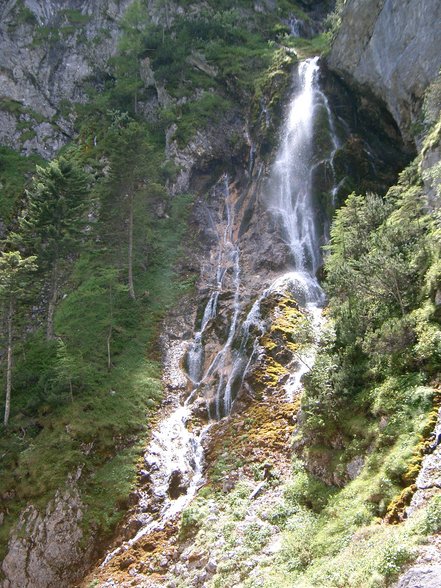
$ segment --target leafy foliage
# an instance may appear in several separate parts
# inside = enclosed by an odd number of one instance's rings
[[[440,279],[438,267],[437,219],[427,213],[418,169],[414,163],[403,173],[397,186],[391,189],[384,200],[372,194],[365,198],[352,194],[337,214],[331,233],[330,254],[325,264],[333,331],[308,379],[304,405],[308,415],[306,427],[317,428],[326,405],[328,411],[326,421],[322,421],[322,428],[333,429],[329,422],[339,423],[348,401],[363,413],[375,404],[376,390],[389,378],[419,375],[423,380],[429,378],[439,370],[441,358],[439,319],[433,302]],[[373,392],[368,396],[365,392],[369,387]]]
[[[41,265],[50,266],[58,259],[73,253],[81,237],[81,231],[84,225],[85,197],[88,192],[88,177],[76,163],[73,158],[60,157],[45,167],[37,166],[36,173],[31,186],[27,192],[28,200],[24,214],[19,220],[19,230],[15,240],[28,249],[37,251]]]

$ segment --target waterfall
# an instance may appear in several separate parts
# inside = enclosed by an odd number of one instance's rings
[[[288,23],[290,30],[291,35],[295,37],[300,37],[301,35],[301,28],[303,24],[301,20],[294,16],[293,16],[289,19]]]
[[[226,174],[223,178],[223,185],[225,220],[225,228],[218,245],[218,257],[215,288],[212,292],[205,308],[201,324],[200,330],[195,333],[193,341],[187,355],[188,373],[190,379],[196,386],[187,401],[187,405],[194,399],[201,385],[213,381],[215,375],[218,380],[216,387],[214,412],[209,404],[208,411],[211,418],[219,419],[230,412],[232,400],[231,395],[231,379],[227,372],[233,355],[232,346],[237,330],[241,308],[240,301],[240,254],[237,242],[234,237],[234,214],[229,187],[229,179]],[[212,360],[204,374],[202,374],[203,350],[203,334],[210,320],[216,317],[218,297],[224,287],[225,277],[229,269],[232,274],[232,284],[234,291],[233,310],[226,340],[224,344]]]
[[[319,71],[318,56],[301,62],[298,69],[298,90],[291,101],[282,131],[280,144],[270,176],[268,199],[269,208],[282,227],[284,237],[292,255],[292,270],[275,281],[269,290],[288,289],[308,313],[312,327],[314,342],[318,344],[323,323],[322,313],[321,309],[325,301],[325,295],[315,275],[322,264],[321,245],[328,237],[329,225],[327,221],[320,227],[314,197],[314,188],[312,183],[314,139],[314,123],[319,110],[324,111],[331,141],[329,152],[319,164],[328,163],[331,170],[333,184],[330,191],[332,206],[339,187],[336,183],[334,164],[334,157],[340,145],[335,123],[327,97],[321,90],[318,83]],[[317,344],[299,356],[299,367],[291,373],[285,386],[288,400],[292,401],[301,386],[301,379],[311,368],[314,362]]]
[[[333,159],[339,144],[332,114],[327,99],[318,86],[319,65],[317,57],[301,62],[298,71],[298,81],[300,90],[291,102],[283,129],[279,148],[272,171],[269,186],[269,207],[283,228],[284,237],[293,257],[294,272],[291,276],[294,288],[303,290],[304,303],[324,304],[324,294],[316,278],[316,274],[322,262],[321,251],[323,233],[318,225],[316,206],[313,199],[312,174],[312,167],[311,163],[314,143],[314,119],[319,108],[325,109],[331,137],[332,148],[327,159],[333,171]]]
[[[157,513],[144,515],[142,527],[134,538],[107,556],[105,563],[117,553],[128,548],[142,536],[160,528],[188,505],[203,482],[203,440],[212,423],[229,414],[237,392],[243,384],[248,370],[259,350],[259,342],[267,327],[261,313],[261,303],[273,293],[290,293],[309,317],[315,341],[319,339],[323,319],[321,309],[326,299],[315,274],[322,264],[321,247],[327,236],[327,226],[317,213],[317,202],[314,196],[313,176],[314,166],[325,164],[331,169],[333,184],[329,190],[332,201],[337,191],[333,162],[339,143],[333,116],[327,99],[318,84],[319,71],[318,58],[311,58],[298,65],[297,85],[281,131],[280,143],[267,185],[267,204],[279,227],[283,238],[291,254],[291,267],[260,294],[244,318],[241,297],[241,273],[239,239],[235,234],[235,214],[228,176],[224,175],[220,181],[223,203],[219,221],[213,227],[221,225],[223,229],[218,229],[215,269],[204,309],[187,351],[186,362],[191,391],[186,400],[174,397],[174,406],[159,423],[145,455],[146,472],[151,482],[151,494],[144,493],[140,505],[142,513]],[[206,337],[211,325],[219,316],[220,297],[225,292],[232,299],[224,342],[208,363],[205,357]],[[301,379],[314,363],[315,350],[314,346],[297,356],[299,366],[292,371],[285,385],[287,402],[291,402],[301,386]],[[315,120],[319,112],[325,117],[330,139],[329,150],[318,163],[314,159]],[[207,407],[210,422],[202,428],[188,426],[194,404],[206,390],[210,390],[211,400]],[[249,175],[254,170],[254,148],[251,142]]]

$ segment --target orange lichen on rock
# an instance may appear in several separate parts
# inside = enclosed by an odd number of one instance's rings
[[[168,565],[175,555],[175,549],[170,541],[171,538],[177,535],[177,523],[172,522],[162,529],[146,535],[133,544],[114,556],[103,569],[95,568],[94,572],[87,577],[81,585],[81,588],[87,588],[98,581],[99,585],[104,582],[113,581],[119,587],[138,585],[133,583],[135,577],[137,582],[148,577],[152,581],[160,581],[167,571]]]
[[[241,475],[252,476],[251,468],[266,464],[273,464],[279,471],[289,467],[292,451],[290,442],[295,425],[300,402],[288,403],[279,398],[271,398],[271,401],[253,403],[240,412],[217,424],[212,428],[206,454],[208,466],[207,477],[208,482],[216,486],[221,486],[225,474],[237,481]]]

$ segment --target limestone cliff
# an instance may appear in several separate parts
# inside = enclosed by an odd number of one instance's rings
[[[441,38],[433,32],[434,23],[441,22],[441,3],[437,0],[426,0],[422,3],[411,0],[348,0],[342,15],[342,23],[329,58],[330,67],[345,77],[352,78],[384,100],[397,123],[409,139],[411,131],[411,125],[417,121],[421,108],[424,91],[438,73],[441,66]]]
[[[82,2],[78,0],[8,0],[0,5],[0,143],[27,153],[36,152],[46,158],[53,156],[73,135],[73,116],[70,102],[82,102],[86,98],[84,81],[100,68],[105,69],[108,58],[115,52],[119,33],[118,22],[131,0],[103,0]]]

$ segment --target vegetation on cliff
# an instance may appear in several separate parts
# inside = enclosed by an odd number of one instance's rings
[[[439,306],[440,268],[440,215],[428,207],[419,156],[403,173],[385,197],[351,195],[336,214],[325,264],[326,285],[329,297],[326,328],[313,370],[307,375],[299,413],[295,405],[283,404],[285,419],[276,414],[278,380],[268,373],[266,393],[271,395],[270,407],[256,403],[234,415],[223,428],[209,457],[208,484],[183,515],[181,526],[181,549],[186,557],[208,557],[206,545],[214,562],[208,586],[256,586],[377,588],[389,586],[441,529],[441,499],[436,493],[409,517],[404,513],[416,491],[415,481],[424,458],[434,452],[435,440],[432,436],[440,405],[439,374],[441,358],[441,336]],[[287,341],[263,340],[268,357],[292,348],[292,338],[300,336],[303,328],[293,324]],[[294,456],[289,474],[284,467],[285,451],[273,445],[273,439],[283,439],[287,429],[294,438]],[[293,317],[289,305],[274,323],[274,330]],[[176,570],[177,586],[185,586],[195,576]],[[436,128],[426,140],[426,147],[436,145]]]

